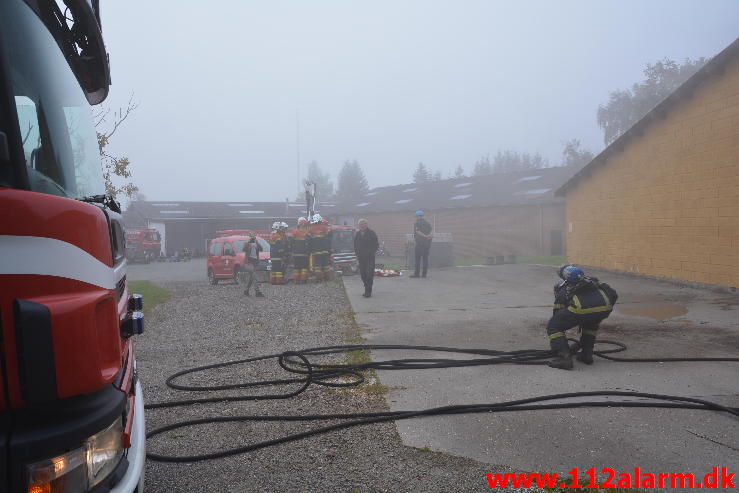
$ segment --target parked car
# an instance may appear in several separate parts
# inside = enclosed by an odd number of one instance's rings
[[[249,235],[232,235],[211,239],[208,246],[207,267],[207,275],[211,284],[215,285],[221,280],[231,280],[238,283],[246,261],[243,249],[249,239]],[[257,241],[263,249],[259,256],[260,261],[256,271],[267,271],[270,267],[270,245],[264,238],[257,236]]]

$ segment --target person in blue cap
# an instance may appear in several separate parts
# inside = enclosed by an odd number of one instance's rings
[[[553,315],[546,328],[552,350],[557,356],[547,364],[551,367],[568,370],[573,368],[572,355],[566,335],[567,330],[577,326],[581,329],[580,345],[581,349],[577,356],[578,360],[588,365],[593,365],[593,350],[599,324],[610,315],[618,297],[616,291],[607,284],[594,277],[587,277],[579,267],[566,263],[557,271],[561,280],[554,287],[555,300],[553,308]]]
[[[418,209],[415,214],[417,219],[414,225],[415,251],[415,272],[409,277],[418,278],[420,273],[423,278],[427,277],[428,265],[428,259],[433,235],[432,234],[433,229],[430,223],[424,219],[424,212]]]

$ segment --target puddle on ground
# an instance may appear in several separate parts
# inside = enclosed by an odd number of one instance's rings
[[[671,304],[645,303],[643,304],[624,306],[617,306],[617,311],[626,314],[652,318],[656,320],[663,320],[686,314],[688,311],[687,307],[683,305]]]

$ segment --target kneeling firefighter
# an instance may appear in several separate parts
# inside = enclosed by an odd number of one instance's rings
[[[274,222],[272,226],[272,233],[269,238],[270,250],[270,257],[271,267],[269,279],[271,285],[284,284],[285,258],[287,251],[286,237],[282,225],[285,223]]]
[[[566,336],[566,331],[576,326],[580,326],[581,332],[580,342],[581,350],[576,359],[588,365],[593,364],[593,350],[599,324],[610,315],[618,297],[616,291],[607,284],[594,277],[587,277],[579,267],[568,264],[559,268],[559,276],[562,280],[554,287],[555,300],[552,317],[547,326],[547,333],[549,337],[551,349],[557,354],[556,358],[548,363],[550,367],[569,370],[573,368],[572,355]]]
[[[297,228],[291,231],[290,238],[293,263],[293,280],[298,284],[303,284],[307,282],[309,278],[310,235],[308,232],[308,220],[304,217],[299,217]]]

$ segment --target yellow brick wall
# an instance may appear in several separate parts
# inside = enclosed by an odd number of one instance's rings
[[[721,75],[714,75],[698,86],[691,97],[680,101],[669,110],[664,119],[658,118],[646,126],[643,136],[627,140],[624,150],[593,169],[589,177],[583,179],[567,192],[566,211],[567,220],[566,239],[568,260],[574,263],[685,281],[692,281],[729,287],[739,287],[739,60],[733,59]]]

